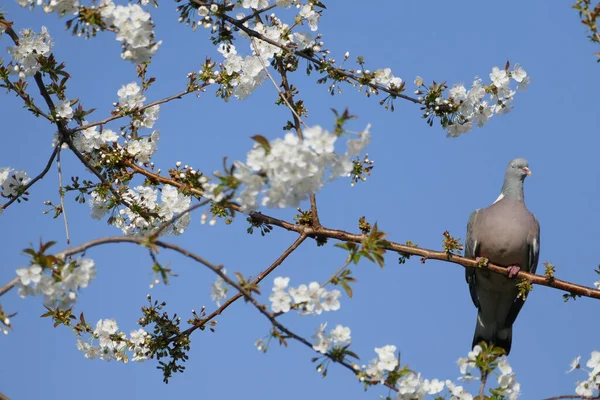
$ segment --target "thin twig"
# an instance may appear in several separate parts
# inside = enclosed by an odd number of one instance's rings
[[[59,149],[57,156],[57,165],[58,175],[59,191],[61,210],[63,217],[64,222],[66,239],[67,247],[70,248],[71,244],[68,220],[66,212],[65,201],[64,203],[65,193],[63,187],[62,174],[61,159],[60,157],[61,153]],[[59,145],[56,147],[60,149]]]
[[[264,70],[269,78],[273,84],[278,93],[280,98],[281,98],[292,113],[307,129],[308,125],[303,121],[294,108],[290,103],[287,98],[281,90],[270,73],[264,61],[261,56],[260,52],[257,47],[254,38],[251,38],[251,42],[254,49],[262,65]],[[299,135],[302,140],[302,134],[300,130]]]
[[[319,286],[324,287],[328,284],[331,283],[334,278],[335,278],[349,266],[351,262],[351,257],[348,257],[345,263],[337,270],[325,281]]]
[[[259,15],[276,7],[278,6],[276,4],[272,4],[262,9],[255,10],[253,13],[239,20],[242,23],[244,23],[249,20]]]
[[[484,394],[485,392],[485,388],[487,381],[488,376],[488,372],[486,371],[481,370],[481,378],[479,396],[479,400],[485,400],[485,396]]]
[[[284,50],[285,52],[297,55],[320,66],[326,65],[326,66],[337,74],[362,85],[368,86],[375,90],[385,92],[395,97],[398,97],[412,102],[416,104],[422,104],[421,100],[403,94],[389,89],[381,85],[370,83],[360,83],[361,78],[343,69],[334,67],[325,61],[309,55],[305,52],[293,49],[285,45],[271,39],[246,26],[238,20],[226,14],[223,14],[219,17],[228,22],[247,34],[252,37],[259,39]],[[198,5],[204,5],[198,0],[189,0]]]
[[[143,111],[151,107],[172,101],[173,100],[180,99],[184,96],[190,93],[196,92],[211,84],[205,83],[196,90],[186,90],[171,96],[150,103],[137,109],[139,111]],[[125,117],[125,115],[113,115],[102,120],[91,123],[86,124],[72,129],[71,131],[74,132],[85,130],[92,127],[106,124],[112,121]]]
[[[23,194],[32,186],[38,181],[44,177],[50,169],[53,163],[55,158],[60,150],[60,145],[57,145],[53,151],[45,167],[40,174],[39,174],[25,185],[22,191]],[[5,209],[18,199],[21,196],[15,196],[1,206],[1,209]]]
[[[304,242],[307,237],[306,235],[300,235],[272,264],[258,275],[252,282],[253,285],[259,283],[280,265],[281,265],[286,258]],[[206,317],[199,321],[190,328],[180,334],[182,335],[189,335],[196,329],[204,327],[207,323],[220,314],[238,299],[242,297],[242,293],[238,293],[230,298],[222,305]]]

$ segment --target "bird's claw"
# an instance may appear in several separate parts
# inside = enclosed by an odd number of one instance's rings
[[[509,274],[508,275],[509,278],[513,278],[517,275],[520,270],[520,266],[518,265],[510,265],[512,266],[508,266],[507,269]]]

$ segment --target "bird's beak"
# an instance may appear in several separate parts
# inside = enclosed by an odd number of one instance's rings
[[[532,174],[530,169],[527,167],[522,167],[524,168],[520,168],[528,175],[531,175]]]

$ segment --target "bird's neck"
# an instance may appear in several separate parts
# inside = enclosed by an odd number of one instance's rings
[[[501,191],[501,195],[503,195],[503,198],[506,198],[518,200],[524,200],[523,181],[518,179],[517,181],[513,181],[509,183],[505,182],[503,186]]]

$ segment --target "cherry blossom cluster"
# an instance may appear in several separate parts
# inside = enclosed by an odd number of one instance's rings
[[[362,367],[369,378],[375,381],[382,381],[386,372],[394,371],[399,366],[399,361],[396,355],[397,349],[395,345],[386,345],[380,348],[375,348],[375,352],[377,353],[377,358],[372,359],[368,366],[364,365]]]
[[[123,59],[136,63],[148,61],[155,54],[162,42],[155,39],[154,27],[150,14],[137,4],[117,5],[111,0],[102,0],[97,7],[97,11],[103,22],[102,29],[109,28],[116,33],[116,39],[122,43],[123,50],[121,55]],[[37,5],[41,5],[46,13],[56,12],[61,17],[69,14],[78,15],[80,10],[78,0],[16,0],[23,7],[33,8]],[[89,26],[91,21],[82,20],[84,25]],[[96,10],[96,7],[82,8],[88,10]],[[141,3],[147,4],[148,0]],[[80,14],[78,18],[84,18]],[[96,28],[93,27],[95,33]]]
[[[47,28],[43,26],[39,34],[34,33],[31,29],[24,29],[19,32],[20,36],[19,45],[10,47],[7,50],[13,60],[14,64],[12,65],[11,72],[19,75],[19,78],[23,79],[33,75],[40,70],[41,66],[38,59],[40,56],[47,57],[51,54],[54,43],[48,32]]]
[[[383,69],[375,70],[373,80],[372,78],[371,83],[379,85],[391,90],[397,90],[401,88],[402,83],[402,79],[393,75],[390,68],[385,68]],[[357,74],[361,75],[362,71],[357,71]]]
[[[506,355],[503,355],[498,358],[496,365],[497,370],[500,372],[497,378],[498,387],[495,391],[510,400],[516,400],[520,393],[520,385],[516,380],[516,375],[509,364]],[[479,379],[472,375],[472,369],[477,368],[477,359],[482,351],[482,346],[476,345],[466,358],[459,358],[457,362],[462,375],[460,379],[466,381]]]
[[[293,305],[302,315],[319,315],[324,311],[337,311],[340,307],[340,302],[341,292],[336,289],[329,291],[324,288],[317,282],[312,282],[308,285],[302,284],[296,288],[292,287],[288,287],[289,281],[289,277],[278,277],[274,279],[273,293],[269,297],[272,311],[276,313],[284,313],[289,312]]]
[[[341,177],[349,176],[353,168],[352,157],[358,155],[366,147],[370,140],[369,126],[362,132],[348,140],[346,152],[342,155],[336,154],[333,148],[339,136],[328,132],[319,126],[305,128],[302,140],[292,133],[287,133],[283,139],[278,138],[267,143],[258,143],[248,152],[246,163],[236,161],[234,176],[238,179],[243,188],[237,200],[246,211],[258,208],[260,195],[262,196],[261,205],[274,208],[298,207],[299,203],[321,189],[327,180],[331,180]],[[205,187],[208,196],[217,189],[217,185],[208,183]],[[218,196],[213,195],[212,199],[219,200]]]
[[[11,167],[0,167],[0,184],[1,192],[2,196],[9,198],[15,197],[21,194],[22,189],[31,179],[25,171],[23,170],[14,171]]]
[[[44,11],[47,13],[55,12],[61,17],[67,14],[76,14],[79,8],[79,0],[45,0],[47,1],[39,0],[17,0],[17,2],[21,7],[25,7],[34,8],[35,5],[42,6]]]
[[[400,366],[398,358],[396,354],[397,350],[396,346],[392,345],[388,345],[374,349],[377,354],[377,358],[372,359],[370,363],[361,367],[355,365],[360,380],[364,381],[366,380],[383,383],[386,379],[386,374],[390,373],[397,372]],[[398,390],[398,395],[397,399],[401,400],[424,399],[427,394],[432,395],[440,393],[444,388],[444,382],[437,379],[430,380],[426,379],[422,379],[420,374],[407,370],[402,373],[395,383]]]
[[[442,125],[448,132],[447,137],[457,137],[470,131],[475,125],[482,128],[494,115],[505,114],[511,111],[513,107],[513,100],[517,90],[525,91],[531,79],[519,64],[515,64],[513,71],[509,70],[509,64],[503,70],[495,66],[489,75],[491,83],[483,86],[482,79],[476,77],[469,91],[461,84],[455,84],[449,89],[447,99],[441,95],[446,86],[439,85],[425,86],[422,78],[417,77],[414,83],[418,88],[415,93],[423,96],[418,98],[425,103],[425,110],[424,118],[429,118],[434,115],[440,115],[448,112],[455,114],[453,119],[442,120]],[[511,86],[511,80],[516,83],[515,90]]]
[[[128,350],[132,353],[131,360],[140,362],[149,358],[150,351],[147,346],[150,336],[147,332],[142,329],[131,331],[128,339],[124,332],[119,332],[117,323],[115,319],[106,319],[98,321],[91,337],[85,341],[79,337],[77,340],[77,348],[84,353],[84,356],[89,359],[99,358],[108,362],[114,360],[128,363],[129,359]]]
[[[180,193],[176,186],[166,185],[159,189],[143,186],[128,188],[123,195],[123,199],[157,216],[144,216],[128,207],[120,208],[118,215],[114,215],[108,220],[111,224],[121,229],[124,234],[145,234],[160,226],[163,222],[171,219],[177,214],[181,213],[189,208],[191,203],[191,197]],[[110,210],[107,206],[107,199],[94,190],[89,201],[92,218],[101,219]],[[178,235],[184,232],[190,222],[191,218],[189,214],[185,214],[174,222],[169,230],[165,230],[163,234],[173,234]],[[159,192],[161,196],[160,203],[158,199]]]
[[[223,81],[233,89],[233,95],[240,99],[245,99],[259,86],[263,83],[266,76],[265,69],[271,65],[271,60],[275,57],[283,54],[282,48],[271,44],[263,40],[251,38],[241,31],[240,36],[250,39],[250,46],[251,54],[244,57],[239,55],[234,45],[221,43],[217,49],[225,58],[223,64],[224,72],[229,78]],[[304,50],[308,48],[319,47],[310,33],[302,32],[290,33],[291,27],[278,19],[275,15],[271,14],[269,18],[269,24],[258,22],[253,23],[252,29],[261,35],[273,41],[286,46],[293,46],[300,50]],[[298,3],[299,16],[302,20],[306,20],[311,31],[317,31],[320,13],[316,12],[311,4],[302,5]],[[203,6],[199,7],[198,12],[203,19],[202,26],[217,28],[209,15],[209,11],[216,12],[217,8],[214,3],[210,8]],[[237,5],[243,8],[253,8],[255,1],[243,1]],[[277,5],[283,7],[290,7],[293,1],[278,1]],[[238,19],[244,18],[245,14],[238,14]],[[250,21],[245,21],[244,25],[249,27]],[[269,3],[266,1],[260,1],[261,5]]]
[[[600,351],[593,351],[589,360],[587,361],[586,366],[592,370],[585,371],[588,372],[588,379],[578,382],[576,388],[576,392],[579,396],[592,398],[599,395],[600,387]],[[578,356],[571,364],[571,369],[566,372],[571,372],[576,369],[582,369],[580,364],[581,356]]]
[[[313,344],[313,349],[323,354],[328,353],[332,347],[338,346],[340,347],[345,346],[351,343],[351,330],[349,327],[345,327],[339,324],[327,334],[325,330],[327,326],[327,322],[321,324],[313,336],[315,340]]]
[[[23,298],[29,296],[44,296],[44,304],[49,307],[54,308],[67,309],[76,301],[77,297],[76,291],[87,287],[94,278],[96,274],[96,269],[94,261],[88,258],[82,258],[74,261],[55,264],[54,268],[43,268],[41,265],[33,264],[28,267],[19,268],[15,271],[20,278],[18,288],[19,296]]]

